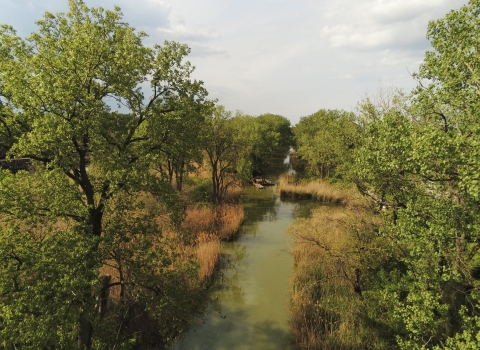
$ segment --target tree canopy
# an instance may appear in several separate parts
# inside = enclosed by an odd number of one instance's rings
[[[339,168],[344,164],[350,161],[351,148],[353,149],[358,139],[359,128],[352,113],[336,110],[319,110],[318,112],[306,117],[302,117],[300,121],[294,128],[293,132],[295,136],[296,150],[299,156],[308,162],[309,170],[316,175],[318,174],[321,178],[332,177],[339,175]]]
[[[387,303],[392,327],[397,335],[397,341],[401,349],[477,349],[480,332],[478,265],[480,261],[479,201],[480,197],[478,148],[479,142],[479,72],[478,31],[480,27],[480,1],[472,0],[469,4],[447,14],[445,18],[430,22],[427,35],[432,44],[432,50],[427,52],[418,72],[414,76],[419,83],[413,94],[410,105],[400,106],[375,114],[379,117],[367,124],[362,147],[356,151],[355,180],[362,192],[374,199],[389,219],[380,232],[390,240],[403,267],[385,271],[382,275],[381,292]]]
[[[175,327],[181,327],[182,317],[167,314],[176,302],[166,291],[174,286],[179,297],[182,290],[191,287],[168,267],[173,263],[167,245],[162,243],[161,231],[141,198],[152,198],[167,205],[173,222],[178,222],[182,215],[171,187],[152,171],[171,142],[177,119],[187,120],[212,107],[202,82],[189,79],[194,67],[184,60],[190,51],[187,46],[172,42],[146,47],[141,40],[146,36],[123,22],[120,9],[89,8],[80,0],[69,0],[69,13],[47,14],[38,23],[38,30],[25,39],[18,37],[12,27],[0,26],[0,146],[12,158],[28,157],[34,162],[31,171],[13,174],[5,170],[0,171],[0,209],[2,221],[0,240],[0,303],[3,311],[0,320],[0,342],[9,348],[102,348],[108,344],[121,346],[137,339],[131,321],[136,309],[152,309],[151,316],[159,326],[166,318]],[[121,286],[119,309],[124,308],[123,317],[117,319],[101,310],[102,299],[113,286]],[[100,272],[107,265],[116,270],[117,280],[110,280]],[[185,266],[185,273],[195,274],[194,266]],[[166,342],[171,335],[163,334]],[[182,303],[174,306],[180,311]]]

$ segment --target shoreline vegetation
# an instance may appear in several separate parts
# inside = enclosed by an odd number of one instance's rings
[[[138,201],[143,203],[133,216],[150,216],[162,235],[152,234],[144,238],[149,240],[150,250],[163,250],[169,262],[163,264],[162,271],[155,272],[163,276],[165,292],[171,300],[162,307],[163,325],[149,312],[144,310],[147,305],[131,296],[131,306],[125,310],[120,302],[128,297],[128,291],[124,286],[130,284],[129,267],[123,266],[118,258],[107,261],[99,270],[101,279],[112,285],[104,296],[104,318],[115,320],[124,312],[122,334],[137,334],[135,349],[167,348],[189,328],[194,317],[201,315],[209,299],[209,289],[219,265],[220,251],[220,242],[235,239],[245,216],[243,207],[238,202],[240,195],[240,188],[232,188],[227,194],[228,201],[222,204],[200,203],[190,202],[186,204],[184,219],[179,226],[175,226],[167,213],[157,209],[163,205],[149,195],[140,193]],[[122,248],[127,249],[135,249],[139,255],[146,252],[139,250],[135,242],[130,242]],[[160,299],[153,298],[149,301],[156,307]],[[158,338],[158,330],[161,326],[163,345]]]
[[[244,208],[239,204],[225,204],[215,207],[211,205],[199,204],[195,204],[186,209],[186,216],[181,228],[185,231],[189,233],[190,241],[193,247],[194,253],[199,264],[198,277],[203,282],[209,282],[217,269],[220,255],[220,241],[231,241],[237,237],[240,227],[245,217]]]
[[[326,203],[345,204],[353,200],[351,191],[347,189],[339,188],[333,186],[327,182],[321,179],[309,181],[303,181],[299,183],[295,183],[289,182],[289,176],[286,174],[282,174],[279,178],[277,185],[277,190],[280,194],[280,198],[300,199],[311,199]]]
[[[291,280],[291,311],[290,326],[294,345],[297,350],[318,349],[346,349],[350,350],[395,348],[395,337],[387,327],[378,322],[373,321],[372,313],[378,313],[382,306],[375,298],[369,295],[373,286],[371,275],[388,259],[389,249],[384,239],[377,237],[376,233],[382,222],[382,218],[361,195],[353,190],[339,189],[328,183],[315,180],[304,184],[286,187],[291,191],[302,194],[310,193],[311,197],[326,203],[340,203],[335,206],[321,206],[313,211],[309,218],[298,219],[289,227],[289,233],[293,242],[294,270]]]

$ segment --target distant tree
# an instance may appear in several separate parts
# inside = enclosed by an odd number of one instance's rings
[[[360,128],[355,122],[355,118],[353,114],[337,110],[319,110],[318,112],[306,117],[302,117],[299,123],[294,127],[293,131],[295,136],[296,150],[297,154],[303,159],[307,161],[311,171],[322,178],[331,177],[339,174],[337,169],[349,161],[353,149],[358,139]]]
[[[210,116],[207,117],[206,122],[202,130],[204,146],[211,172],[212,188],[212,202],[218,204],[222,203],[224,199],[228,189],[236,184],[238,180],[236,174],[239,157],[243,144],[239,144],[237,136],[238,132],[235,128],[232,118],[232,113],[228,111],[222,106],[218,105]]]
[[[177,191],[181,192],[183,188],[183,181],[186,173],[195,170],[202,162],[202,139],[203,135],[199,131],[204,127],[205,119],[205,114],[211,113],[212,104],[206,102],[201,110],[187,110],[170,113],[163,124],[165,131],[165,141],[161,148],[162,156],[156,169],[163,175],[167,177],[171,185],[175,182],[175,187]]]
[[[255,118],[256,122],[260,124],[259,131],[261,138],[260,142],[253,155],[254,161],[254,169],[263,174],[269,166],[273,157],[285,157],[288,152],[294,143],[291,125],[289,120],[283,116],[271,114],[264,114]]]
[[[294,142],[292,128],[290,121],[286,118],[282,116],[268,113],[256,117],[257,121],[266,126],[270,132],[275,132],[279,134],[279,140],[277,148],[275,151],[279,153],[282,156],[286,154],[290,149],[293,145]]]

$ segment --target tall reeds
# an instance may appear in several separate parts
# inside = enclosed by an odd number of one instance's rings
[[[381,218],[370,211],[368,207],[357,200],[346,206],[322,207],[315,210],[310,218],[297,220],[289,229],[295,245],[293,251],[295,267],[291,283],[291,312],[290,325],[296,348],[300,350],[315,349],[321,350],[342,349],[348,350],[373,349],[388,349],[393,348],[394,339],[387,340],[390,334],[384,332],[372,320],[372,305],[375,301],[369,297],[370,290],[374,288],[372,274],[389,255],[383,239],[377,236],[376,232],[381,222]]]
[[[215,271],[219,260],[220,252],[219,240],[217,236],[213,234],[201,233],[198,237],[196,241],[196,257],[199,263],[198,275],[201,282],[206,282],[211,278]]]
[[[216,232],[220,240],[229,241],[235,238],[239,231],[241,225],[244,219],[245,215],[243,206],[236,204],[224,204],[216,209],[217,230]]]
[[[185,220],[182,224],[182,230],[189,232],[190,242],[194,248],[196,258],[199,264],[199,269],[198,273],[199,277],[202,282],[207,282],[215,272],[219,260],[220,250],[220,240],[228,241],[233,239],[237,234],[244,219],[244,210],[242,206],[233,204],[224,204],[217,207],[210,205],[197,205],[187,208]]]
[[[352,195],[351,191],[334,187],[325,181],[319,180],[315,180],[304,183],[290,183],[288,175],[282,175],[279,179],[277,189],[279,191],[282,198],[303,199],[314,199],[322,202],[337,203],[346,203],[352,200]]]
[[[186,209],[186,217],[182,225],[182,229],[189,231],[192,237],[196,237],[199,233],[205,232],[217,235],[220,240],[228,241],[233,239],[239,231],[245,215],[243,206],[236,204],[224,204],[220,206],[204,205],[194,205]]]

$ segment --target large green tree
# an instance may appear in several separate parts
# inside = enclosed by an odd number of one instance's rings
[[[138,33],[122,20],[122,14],[117,6],[113,11],[87,7],[81,0],[69,0],[69,13],[47,14],[38,23],[38,31],[26,39],[19,38],[12,27],[0,26],[0,146],[13,158],[28,157],[34,162],[32,171],[13,174],[7,171],[0,171],[1,242],[0,247],[0,343],[9,348],[101,348],[110,342],[113,346],[124,341],[125,318],[119,327],[111,326],[108,341],[99,330],[105,322],[101,300],[114,285],[122,286],[121,298],[129,296],[133,304],[155,309],[154,316],[158,319],[166,315],[160,311],[172,300],[167,290],[168,280],[162,278],[163,267],[171,265],[171,257],[159,243],[159,229],[134,198],[148,194],[174,209],[175,197],[162,180],[151,171],[158,162],[160,152],[171,132],[164,124],[173,111],[183,118],[204,108],[207,94],[201,83],[190,79],[193,67],[183,59],[190,52],[187,46],[171,42],[149,48],[143,45],[144,33]],[[120,279],[109,284],[98,270],[107,263],[119,271]],[[179,292],[183,283],[177,278],[176,287]],[[147,295],[157,301],[148,306]]]
[[[207,158],[211,173],[212,189],[212,202],[216,204],[221,204],[225,197],[228,189],[238,183],[238,179],[236,175],[237,167],[244,144],[238,143],[238,133],[232,120],[232,113],[228,111],[222,106],[218,105],[208,117],[202,130],[203,136],[203,147]]]
[[[480,134],[479,94],[480,84],[480,54],[478,50],[480,23],[480,1],[473,0],[466,5],[429,24],[427,35],[433,45],[415,76],[419,84],[413,95],[412,105],[406,109],[392,109],[367,126],[362,148],[357,153],[357,179],[362,190],[380,203],[385,213],[390,215],[388,223],[381,231],[397,249],[398,258],[405,268],[384,273],[383,298],[390,301],[391,316],[394,320],[400,347],[406,349],[446,348],[451,349],[477,349],[480,336],[480,285],[477,274],[480,263],[480,167],[479,156]]]
[[[167,135],[164,143],[161,149],[163,156],[156,168],[159,173],[167,178],[171,185],[175,182],[175,187],[177,191],[181,192],[183,188],[183,181],[188,172],[192,172],[202,164],[202,133],[198,132],[204,127],[205,119],[205,114],[209,113],[211,104],[207,103],[201,111],[189,110],[188,109],[169,114],[168,120],[165,120],[164,127]]]
[[[257,146],[253,155],[253,160],[254,170],[264,174],[271,163],[273,157],[285,157],[288,152],[293,145],[294,142],[292,129],[290,121],[282,116],[268,113],[256,117],[255,120],[259,125],[259,132],[261,139]]]

